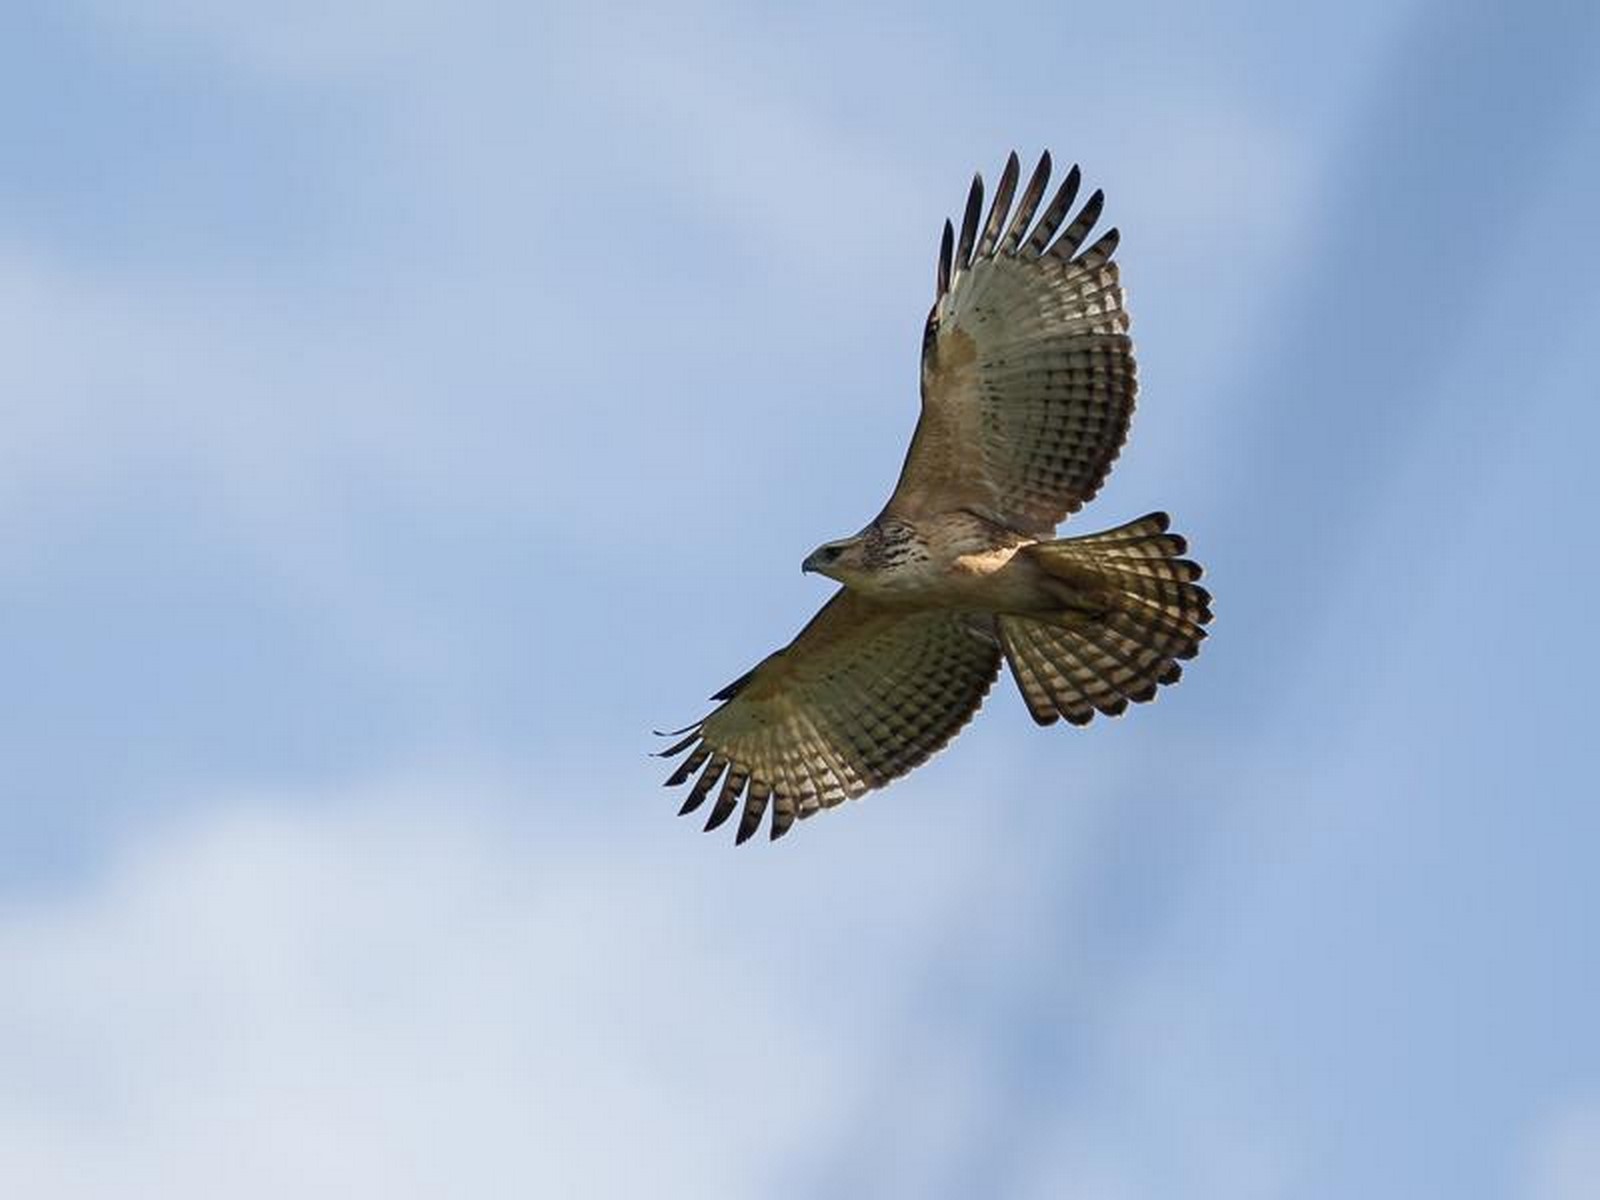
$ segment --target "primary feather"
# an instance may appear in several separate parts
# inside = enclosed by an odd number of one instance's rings
[[[1105,203],[1098,190],[1073,214],[1082,174],[1074,165],[1038,219],[1053,168],[1046,152],[1017,198],[1020,162],[1009,156],[986,214],[982,177],[974,177],[958,231],[946,220],[937,259],[936,294],[923,339],[920,416],[893,493],[879,516],[857,535],[821,546],[803,565],[844,585],[796,638],[713,698],[721,704],[663,754],[687,756],[666,782],[675,786],[694,781],[681,811],[694,812],[711,799],[707,830],[740,813],[736,841],[751,838],[769,811],[774,839],[800,819],[881,786],[928,759],[971,720],[1004,660],[1036,720],[1082,722],[1152,698],[1197,650],[1211,616],[1210,599],[1163,513],[1087,538],[1053,540],[1054,527],[1098,492],[1126,439],[1138,386],[1113,228],[1089,242]]]

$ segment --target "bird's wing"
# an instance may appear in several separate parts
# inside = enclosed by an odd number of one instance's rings
[[[797,819],[879,787],[925,761],[952,738],[975,714],[998,671],[1001,654],[990,622],[947,612],[910,612],[883,608],[841,589],[791,643],[712,698],[724,702],[662,755],[689,754],[666,782],[675,787],[699,772],[681,811],[686,814],[716,795],[705,829],[721,826],[744,798],[736,841],[743,842],[757,830],[770,800],[772,807],[771,837],[780,837]]]
[[[938,268],[936,297],[923,341],[920,418],[887,513],[911,519],[964,508],[1025,533],[1043,536],[1098,491],[1125,439],[1136,397],[1135,365],[1118,268],[1110,259],[1119,238],[1114,228],[1084,247],[1102,209],[1103,193],[1096,191],[1069,222],[1081,175],[1074,165],[1035,224],[1050,175],[1049,153],[1044,154],[1013,211],[1019,160],[1011,154],[986,219],[980,227],[984,185],[975,176],[958,241],[946,221]]]

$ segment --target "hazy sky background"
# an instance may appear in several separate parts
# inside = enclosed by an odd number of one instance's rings
[[[775,1196],[1586,1200],[1600,1193],[1600,811],[1591,763],[1600,330],[1600,8],[1592,4],[1056,5],[572,6],[84,3],[0,9],[0,1173],[7,1197]],[[1181,686],[1117,722],[1037,731],[1007,679],[953,750],[886,792],[739,851],[676,817],[648,731],[700,716],[704,697],[792,635],[828,592],[797,565],[815,543],[856,530],[886,497],[915,417],[916,356],[942,219],[958,211],[970,173],[1046,147],[1106,190],[1129,288],[1144,389],[1131,443],[1083,529],[1166,507],[1208,568],[1219,620]]]

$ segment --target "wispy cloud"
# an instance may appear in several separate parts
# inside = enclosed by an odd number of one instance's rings
[[[319,794],[216,797],[209,814],[166,824],[127,845],[101,880],[79,895],[9,903],[0,914],[0,952],[12,966],[0,1005],[0,1044],[9,1067],[0,1094],[0,1161],[8,1188],[34,1196],[347,1194],[426,1195],[465,1188],[582,1196],[750,1194],[765,1191],[780,1163],[805,1159],[857,1082],[860,1062],[903,1004],[902,979],[928,947],[927,917],[941,905],[939,875],[911,870],[882,891],[869,856],[834,872],[829,886],[726,890],[727,872],[695,869],[684,854],[655,858],[592,836],[554,838],[504,820],[529,799],[484,776],[446,770]]]
[[[1580,1083],[1600,1068],[1571,1037],[1593,973],[1580,926],[1592,899],[1584,786],[1581,514],[1591,508],[1593,254],[1582,239],[1595,168],[1578,153],[1597,111],[1581,70],[1594,30],[1442,9],[1395,48],[1410,8],[1360,3],[1325,12],[1131,5],[1095,28],[1043,3],[982,24],[954,5],[886,13],[624,6],[284,7],[262,17],[181,1],[53,10],[37,55],[11,59],[6,127],[45,113],[0,189],[0,755],[7,763],[0,918],[0,1186],[33,1195],[467,1191],[516,1182],[545,1194],[1375,1196],[1457,1164],[1455,1195],[1525,1167],[1531,1197],[1564,1200],[1590,1171],[1588,1102],[1551,1109],[1549,1062]],[[1080,159],[1122,231],[1144,386],[1135,437],[1097,508],[1109,520],[1168,505],[1217,583],[1218,633],[1179,691],[1117,724],[1039,733],[1003,683],[959,745],[892,791],[740,854],[672,820],[645,735],[778,644],[821,597],[794,577],[798,554],[880,503],[916,413],[915,346],[939,222],[1011,146]],[[1509,1132],[1526,1113],[1554,1113],[1525,1146]]]
[[[0,953],[13,969],[0,1001],[0,1052],[11,1066],[0,1090],[0,1156],[7,1185],[42,1198],[92,1195],[432,1194],[461,1187],[577,1196],[775,1194],[837,1175],[836,1146],[856,1146],[848,1174],[886,1196],[938,1193],[963,1158],[963,1140],[993,1102],[983,1052],[921,988],[954,986],[984,1004],[980,980],[939,979],[946,938],[986,924],[981,906],[1015,906],[1017,839],[954,791],[932,805],[940,819],[908,839],[898,819],[853,823],[848,837],[825,838],[826,886],[817,883],[818,854],[728,856],[722,846],[591,828],[554,836],[526,814],[541,802],[513,779],[442,763],[319,792],[221,795],[128,841],[93,885],[70,896],[42,895],[0,908]],[[1078,1017],[1099,1029],[1141,1101],[1117,1113],[1047,1115],[1011,1176],[1043,1196],[1066,1164],[1079,1163],[1113,1195],[1159,1195],[1139,1143],[1143,1103],[1165,1108],[1173,1069],[1197,1043],[1166,1008],[1170,980],[1121,981],[1115,1006],[1092,1001]],[[1233,1104],[1209,1086],[1190,1095],[1208,1131],[1179,1155],[1204,1178],[1248,1179],[1222,1137]],[[1037,936],[1020,929],[1012,953],[1038,953]]]

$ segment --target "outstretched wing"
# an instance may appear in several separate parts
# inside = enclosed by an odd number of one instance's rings
[[[1044,536],[1097,492],[1125,440],[1136,392],[1135,364],[1117,265],[1109,261],[1119,238],[1114,228],[1083,248],[1102,210],[1103,194],[1097,190],[1062,230],[1078,191],[1080,172],[1074,165],[1035,225],[1033,221],[1050,179],[1050,155],[1043,155],[1013,214],[1011,206],[1018,179],[1018,159],[1011,154],[980,233],[983,181],[974,177],[958,242],[946,221],[937,276],[937,295],[925,333],[922,361],[922,406],[919,422],[886,513],[911,519],[964,508],[1028,534]]]
[[[841,589],[793,641],[713,698],[724,702],[662,756],[689,753],[666,782],[675,787],[699,772],[681,813],[694,812],[715,789],[715,800],[705,827],[708,831],[723,824],[744,798],[736,841],[744,842],[756,831],[771,800],[771,838],[780,837],[797,819],[874,789],[919,765],[948,742],[974,715],[998,672],[1000,652],[992,627],[949,612],[910,612],[881,607]]]

